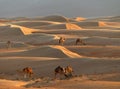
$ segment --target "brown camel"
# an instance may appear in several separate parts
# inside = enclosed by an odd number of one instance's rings
[[[79,38],[77,38],[76,41],[76,46],[79,42],[80,43],[84,45],[87,45]]]
[[[32,77],[33,73],[33,72],[32,68],[28,67],[24,68],[23,67],[24,78],[28,77],[27,76],[27,74],[29,78]]]
[[[57,74],[64,75],[66,77],[64,78],[69,78],[73,76],[72,74],[73,70],[74,69],[70,66],[66,66],[68,67],[64,68],[60,66],[57,66],[59,67],[55,68],[54,72],[55,70],[55,79]]]
[[[61,37],[60,36],[59,43],[61,45],[63,45],[65,41],[65,38]]]
[[[57,75],[57,74],[64,75],[65,73],[65,69],[63,67],[59,66],[57,67],[56,67],[54,71],[55,73],[55,79]]]
[[[11,48],[11,41],[7,41],[7,42],[6,45],[7,43],[7,48]]]
[[[67,66],[65,69],[65,75],[68,75],[65,77],[69,77],[67,78],[73,77],[73,73],[72,75],[73,71],[73,68],[71,66]]]

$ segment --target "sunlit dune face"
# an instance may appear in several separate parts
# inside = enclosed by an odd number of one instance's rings
[[[82,21],[87,19],[86,18],[78,17],[74,20],[78,21]]]
[[[66,29],[71,30],[71,29],[74,30],[72,29],[77,30],[83,29],[82,28],[75,24],[67,23],[66,25]]]
[[[103,22],[99,21],[98,23],[100,27],[113,27],[120,28],[120,23],[118,22]]]
[[[20,28],[24,35],[28,35],[33,33],[31,32],[37,31],[29,28],[28,28],[20,26],[15,25],[11,25],[11,27],[15,27]]]
[[[108,25],[104,23],[106,22],[103,22],[99,21],[98,23],[100,27],[104,27]]]

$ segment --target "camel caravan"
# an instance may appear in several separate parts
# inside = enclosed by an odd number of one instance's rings
[[[77,38],[75,42],[75,45],[82,44],[82,45],[86,45],[86,43],[84,42],[82,42],[84,41],[79,38]],[[64,37],[60,37],[59,41],[59,45],[63,45],[65,43],[66,39]]]
[[[73,68],[70,66],[66,66],[65,68],[60,66],[56,67],[54,70],[54,75],[55,73],[54,79],[56,79],[58,74],[61,76],[59,77],[64,76],[65,79],[68,79],[73,77]],[[33,78],[33,73],[34,75],[33,69],[30,67],[26,67],[21,70],[17,70],[17,71],[20,75],[21,73],[23,77],[21,77],[25,79],[29,79]]]

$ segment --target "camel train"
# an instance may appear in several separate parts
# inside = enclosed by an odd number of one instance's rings
[[[64,78],[69,78],[73,77],[73,73],[72,75],[73,71],[73,68],[71,66],[67,66],[64,68],[60,66],[59,66],[54,69],[55,77],[54,77],[56,80],[58,73],[60,75],[64,75],[66,77]],[[25,74],[22,76],[25,78],[31,78],[32,77],[34,73],[33,74],[33,69],[30,67],[26,67],[21,70],[17,70],[17,72]]]
[[[82,42],[84,41],[79,38],[77,38],[75,42],[76,45],[80,44],[85,45],[87,44],[84,42]],[[59,45],[63,45],[66,40],[64,37],[60,37],[59,41]]]

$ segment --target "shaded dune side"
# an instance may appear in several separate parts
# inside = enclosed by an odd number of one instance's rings
[[[71,58],[79,58],[83,56],[78,55],[78,54],[73,52],[62,46],[54,46],[53,48],[59,49],[60,50],[65,54]]]
[[[118,38],[114,38],[102,37],[97,36],[93,37],[89,37],[84,40],[86,43],[86,44],[93,45],[105,45],[103,46],[107,45],[105,46],[109,45],[120,46],[120,39]]]
[[[67,23],[63,24],[57,24],[45,26],[38,27],[41,29],[65,29],[72,30],[70,29],[77,30],[83,29],[81,27],[75,24],[71,23]]]
[[[113,27],[120,28],[120,22],[104,22],[100,21],[98,22],[100,27]]]
[[[46,21],[21,21],[12,23],[13,24],[26,27],[31,28],[37,28],[41,26],[45,26],[55,24],[62,24],[60,22]]]
[[[19,26],[21,27],[14,25],[16,26],[12,25],[12,27],[10,26],[3,26],[5,27],[1,26],[3,27],[0,26],[0,40],[4,42],[4,41],[8,41],[9,40],[13,42],[22,42],[36,44],[47,42],[57,39],[59,38],[55,35],[43,34],[38,33],[40,34],[32,34],[32,31],[36,31],[28,28],[23,27]]]
[[[86,22],[82,21],[84,22],[76,22],[75,24],[81,27],[85,27],[83,28],[88,27],[95,27],[93,26],[98,27],[99,25],[99,23],[97,22],[91,22],[93,21],[88,22],[84,21]]]
[[[66,29],[70,30],[73,29],[79,30],[82,29],[81,27],[75,24],[67,23],[66,25]]]
[[[5,26],[0,26],[0,36],[1,38],[4,37],[2,38],[7,37],[5,38],[9,37],[8,38],[12,36],[23,36],[24,35],[22,31],[21,32],[20,28],[14,27],[12,27],[9,25]]]
[[[118,46],[69,46],[65,48],[69,49],[71,51],[79,54],[87,57],[97,57],[102,58],[103,57],[107,57],[111,58],[111,57],[115,58],[119,58],[120,57],[119,52],[120,54],[120,47]]]
[[[15,48],[24,47],[28,47],[28,45],[27,45],[22,42],[15,42],[15,41],[11,43],[11,48]],[[6,43],[8,42],[0,42],[0,48],[2,49],[7,48],[7,47]]]
[[[28,35],[33,33],[34,32],[38,30],[28,28],[21,26],[15,25],[11,25],[11,27],[18,28],[20,28],[24,35]]]
[[[2,54],[1,56],[11,56],[26,57],[46,57],[61,58],[69,58],[67,57],[72,58],[80,58],[81,56],[76,53],[72,52],[65,48],[60,46],[54,46],[56,47],[52,46],[43,46],[45,47],[36,48],[29,50],[21,52],[15,53]]]
[[[67,17],[56,15],[50,15],[52,16],[48,16],[39,18],[39,20],[45,21],[49,21],[60,22],[66,22],[67,21]],[[70,21],[75,22],[77,21],[70,19]]]

